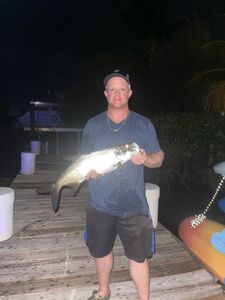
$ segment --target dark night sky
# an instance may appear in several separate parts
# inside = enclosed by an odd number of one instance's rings
[[[1,2],[1,33],[3,46],[14,47],[18,50],[29,50],[40,53],[51,54],[51,55],[62,52],[75,53],[79,56],[93,52],[97,46],[102,45],[102,42],[110,44],[118,41],[127,34],[128,30],[124,22],[122,27],[121,11],[125,8],[116,0],[109,5],[107,1],[60,1],[54,0],[36,1],[32,0],[24,1],[10,1],[6,0]]]
[[[70,103],[75,104],[75,110],[69,104],[68,109],[73,112],[72,120],[82,118],[82,122],[88,117],[88,113],[94,114],[101,109],[99,102],[93,101],[93,88],[97,89],[103,99],[101,106],[105,105],[105,100],[102,94],[102,78],[106,73],[98,74],[97,70],[92,70],[92,63],[94,54],[102,55],[106,51],[119,50],[125,55],[148,35],[158,39],[167,36],[168,32],[178,28],[184,17],[197,14],[215,39],[224,38],[224,23],[220,26],[221,17],[218,12],[225,12],[224,0],[95,0],[0,0],[0,87],[1,91],[0,100],[0,138],[4,145],[1,149],[2,154],[1,169],[4,173],[4,162],[8,171],[10,162],[14,171],[15,167],[14,162],[16,160],[19,169],[20,140],[4,129],[8,111],[8,105],[18,106],[21,110],[34,97],[40,98],[46,95],[48,89],[58,92],[69,92],[78,89],[77,78],[82,78],[79,83],[82,87],[79,93],[80,97],[73,97]],[[150,93],[150,97],[156,104],[160,97],[151,96],[152,91],[147,82],[146,88]],[[81,66],[85,65],[90,72],[89,79],[85,77],[87,72],[83,74]],[[135,97],[140,100],[136,102],[141,103],[138,92],[142,89],[135,87]],[[89,93],[84,100],[83,94],[87,89]],[[138,74],[130,74],[132,79]],[[13,140],[13,147],[10,146]]]
[[[17,102],[33,94],[44,93],[48,85],[53,88],[63,89],[59,82],[54,82],[54,62],[69,67],[71,59],[75,64],[88,59],[94,54],[99,54],[106,50],[121,49],[125,51],[134,46],[137,40],[147,32],[154,32],[159,35],[166,32],[168,28],[178,23],[183,15],[197,13],[207,24],[215,36],[221,34],[215,30],[215,12],[222,1],[218,0],[184,0],[136,1],[137,5],[135,9],[136,18],[132,18],[132,4],[134,0],[95,1],[85,0],[70,1],[46,0],[1,0],[0,7],[0,38],[1,44],[0,48],[1,88],[1,104],[8,101]],[[74,70],[67,71],[73,78]],[[150,3],[147,11],[144,2]],[[147,21],[149,26],[144,26]]]
[[[49,81],[54,85],[49,78],[51,75],[49,70],[55,61],[60,64],[68,65],[71,60],[78,62],[84,60],[89,57],[94,53],[101,52],[104,48],[119,47],[127,41],[128,43],[132,32],[122,20],[120,14],[121,4],[115,0],[111,4],[104,1],[65,1],[49,0],[41,1],[31,0],[13,1],[8,0],[0,2],[0,26],[1,48],[0,57],[2,102],[15,99],[16,95],[25,95],[24,89],[34,90],[34,93],[38,93],[37,89],[43,84],[45,90],[46,86],[43,81]],[[38,87],[34,83],[40,81],[42,76],[42,81]]]

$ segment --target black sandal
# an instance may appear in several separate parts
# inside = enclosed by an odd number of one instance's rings
[[[98,291],[96,290],[95,289],[92,293],[92,296],[87,299],[88,300],[109,300],[111,295],[111,293],[108,294],[110,295],[103,297],[105,296],[102,296],[98,295]]]

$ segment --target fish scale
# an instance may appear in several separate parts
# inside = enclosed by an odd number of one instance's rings
[[[139,152],[139,147],[135,142],[127,144],[119,145],[109,148],[93,152],[89,154],[81,156],[76,160],[62,173],[57,181],[52,185],[51,189],[52,201],[52,205],[55,212],[57,212],[59,208],[60,202],[61,194],[63,187],[69,187],[73,188],[75,194],[79,187],[82,182],[85,181],[85,177],[91,170],[95,170],[97,175],[103,175],[113,171],[117,169],[126,162],[131,159],[131,157]]]

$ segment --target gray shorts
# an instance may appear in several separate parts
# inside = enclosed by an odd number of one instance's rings
[[[142,215],[135,216],[127,218],[122,218],[103,213],[96,210],[88,206],[87,210],[86,239],[86,243],[92,256],[96,258],[100,258],[106,256],[112,251],[117,234],[118,234],[122,243],[125,253],[128,258],[133,260],[137,262],[143,262],[147,258],[152,258],[152,244],[154,243],[153,239],[152,230],[152,221],[148,216]]]

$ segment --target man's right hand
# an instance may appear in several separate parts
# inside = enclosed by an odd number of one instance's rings
[[[96,179],[98,176],[96,172],[96,170],[92,170],[86,174],[85,179],[88,180],[92,179]]]

